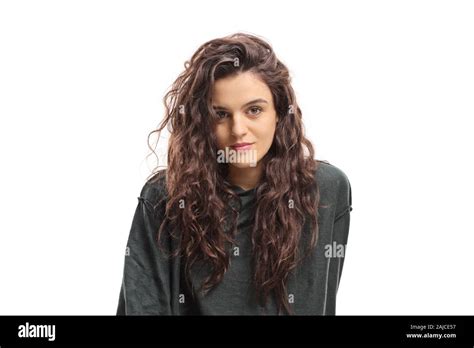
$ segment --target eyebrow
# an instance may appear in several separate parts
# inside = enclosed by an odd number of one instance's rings
[[[267,100],[266,100],[262,98],[258,98],[258,99],[253,100],[246,103],[241,107],[245,107],[251,104],[260,103],[266,103],[268,104]],[[227,108],[222,106],[216,105],[214,106],[212,106],[216,109],[222,109],[227,110]]]

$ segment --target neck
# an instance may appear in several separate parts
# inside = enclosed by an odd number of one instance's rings
[[[230,165],[229,164],[228,178],[229,182],[235,185],[240,187],[245,190],[249,190],[256,187],[262,175],[262,161],[259,161],[255,167],[250,167],[240,168]]]

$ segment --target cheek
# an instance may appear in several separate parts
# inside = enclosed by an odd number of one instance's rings
[[[263,127],[262,127],[260,132],[259,135],[259,140],[260,138],[263,146],[263,144],[267,147],[268,147],[272,144],[275,133],[276,128],[274,124],[268,124]]]
[[[217,145],[219,148],[223,148],[227,142],[228,134],[227,130],[223,127],[221,127],[217,126],[215,130],[216,142],[217,140]]]
[[[260,133],[257,139],[258,139],[257,154],[259,158],[263,157],[269,150],[273,142],[274,135],[274,131],[270,128],[271,129]]]

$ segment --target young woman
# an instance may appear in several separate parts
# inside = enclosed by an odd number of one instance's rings
[[[185,68],[165,97],[166,115],[159,128],[150,133],[159,132],[167,125],[170,132],[167,169],[154,171],[141,190],[128,241],[117,315],[334,315],[337,291],[342,270],[352,208],[350,183],[344,172],[327,162],[315,160],[313,146],[304,135],[301,112],[291,85],[288,69],[276,56],[271,46],[259,37],[239,33],[204,43],[185,64]]]

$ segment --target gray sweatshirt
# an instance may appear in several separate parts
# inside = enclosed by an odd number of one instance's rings
[[[245,190],[237,186],[231,186],[241,199],[241,209],[239,213],[236,238],[238,247],[238,253],[231,253],[230,266],[221,282],[205,296],[194,292],[187,287],[184,278],[184,263],[178,258],[165,258],[154,241],[154,237],[162,221],[164,210],[163,198],[166,194],[165,181],[161,180],[153,183],[147,182],[141,191],[129,235],[124,264],[124,270],[116,315],[277,315],[277,304],[274,298],[270,296],[265,307],[260,306],[254,299],[254,288],[251,281],[251,249],[252,213],[255,209],[255,189]],[[329,206],[319,209],[319,235],[316,247],[290,275],[287,284],[288,302],[296,315],[335,315],[336,305],[336,297],[344,262],[352,208],[351,185],[344,171],[325,161],[318,161],[319,165],[315,175],[320,191],[320,204]],[[163,245],[170,246],[170,251],[176,248],[175,240],[165,234]],[[200,282],[204,278],[197,273],[191,276],[193,282]],[[303,226],[304,232],[308,233],[310,225],[308,220]]]

